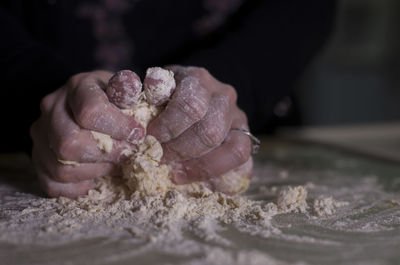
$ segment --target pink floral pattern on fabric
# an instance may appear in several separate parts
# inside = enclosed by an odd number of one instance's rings
[[[206,35],[212,32],[217,29],[224,24],[231,14],[237,11],[244,1],[245,0],[203,0],[203,7],[207,12],[204,16],[194,23],[193,27],[195,32],[199,35],[202,36]]]
[[[132,61],[134,46],[133,42],[128,35],[122,20],[123,15],[127,13],[138,0],[102,0],[98,1],[80,1],[76,9],[76,14],[79,18],[88,19],[92,22],[92,33],[95,40],[96,44],[93,56],[98,65],[104,69],[111,70],[117,70],[131,65]]]
[[[95,0],[87,1],[79,1],[76,8],[76,17],[88,20],[92,23],[92,35],[96,43],[94,48],[93,57],[99,67],[113,71],[131,66],[133,62],[134,50],[134,43],[126,31],[126,26],[123,22],[123,16],[127,14],[139,0]],[[238,10],[244,0],[197,0],[202,2],[205,13],[201,18],[195,21],[192,25],[192,29],[197,36],[204,36],[214,31],[224,24],[231,14]]]

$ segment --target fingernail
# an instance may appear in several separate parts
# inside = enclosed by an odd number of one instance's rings
[[[184,171],[178,170],[180,171],[175,171],[173,174],[173,181],[177,184],[184,184],[188,183],[187,175]]]
[[[137,127],[138,128],[134,128],[130,133],[128,137],[128,141],[132,143],[136,143],[135,142],[142,139],[145,135],[145,130]]]

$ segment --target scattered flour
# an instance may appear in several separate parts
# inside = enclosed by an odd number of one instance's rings
[[[138,121],[145,129],[150,122],[150,121],[160,113],[161,109],[161,108],[151,104],[149,104],[142,93],[140,99],[139,97],[138,103],[133,106],[133,108],[129,109],[124,109],[121,111],[128,115],[133,116],[134,116],[137,121]]]
[[[306,201],[307,195],[307,191],[303,186],[299,186],[297,187],[293,187],[295,188],[289,187],[288,189],[284,189],[279,192],[277,199],[277,205],[280,210],[284,212],[298,212],[305,213],[307,210],[308,206]]]
[[[220,248],[212,248],[207,251],[205,257],[194,260],[186,265],[212,265],[216,264],[221,265],[235,265],[239,264],[256,265],[265,265],[269,264],[280,265],[285,265],[289,263],[279,261],[268,255],[259,251],[246,251],[242,250],[237,252],[233,254]],[[290,263],[293,265],[301,265],[306,264],[301,262]]]
[[[191,231],[205,240],[228,244],[217,233],[223,224],[233,225],[240,231],[263,237],[279,234],[280,230],[272,225],[271,220],[275,215],[289,213],[308,213],[307,190],[302,186],[284,188],[278,192],[275,202],[262,200],[252,200],[240,195],[231,196],[218,192],[213,192],[207,184],[199,183],[177,186],[169,180],[170,166],[160,163],[163,154],[161,144],[153,137],[149,135],[137,145],[137,151],[131,153],[130,161],[123,167],[123,177],[103,177],[98,179],[95,188],[89,191],[88,195],[74,200],[66,198],[34,198],[26,200],[25,209],[13,213],[8,221],[0,224],[1,231],[0,240],[20,242],[40,242],[40,244],[54,244],[54,238],[60,243],[62,237],[67,241],[90,237],[130,235],[139,240],[154,242],[165,241],[172,238],[182,238],[185,231]],[[142,96],[139,103],[125,113],[135,116],[145,127],[160,112],[160,108],[150,105]],[[346,204],[337,202],[330,198],[314,200],[313,211],[319,216],[333,214],[335,208]],[[248,180],[231,171],[221,179],[226,182],[239,187],[238,191],[243,192],[248,186]],[[107,136],[93,132],[93,136],[99,143],[98,147],[105,152],[111,151],[112,143]],[[260,257],[260,263],[255,262],[250,264],[263,264],[264,257]],[[242,254],[238,252],[238,260],[242,259]]]
[[[340,207],[346,206],[350,203],[346,202],[343,202],[334,200],[332,197],[321,197],[313,200],[312,207],[313,213],[317,216],[324,216],[333,215],[336,211],[336,209]]]
[[[396,206],[400,206],[400,201],[392,200],[390,200],[390,203]]]
[[[176,86],[174,75],[172,71],[168,70],[158,67],[147,68],[146,77],[144,81],[144,93],[147,101],[155,105],[161,105],[167,101],[174,90]]]
[[[1,231],[0,240],[15,243],[30,243],[49,244],[62,243],[85,238],[108,236],[117,237],[128,235],[145,242],[162,242],[176,238],[181,238],[186,231],[191,231],[206,241],[229,245],[229,242],[222,240],[218,233],[221,224],[231,224],[240,231],[254,235],[265,237],[280,234],[280,230],[272,225],[271,220],[275,215],[280,214],[303,211],[306,204],[305,197],[300,197],[290,192],[296,192],[303,187],[286,188],[280,194],[285,194],[286,198],[299,197],[299,202],[287,201],[279,195],[276,200],[280,202],[280,207],[273,202],[265,201],[254,201],[241,196],[230,196],[217,192],[213,192],[203,185],[195,185],[190,189],[171,185],[169,190],[161,185],[153,185],[149,183],[139,186],[135,183],[130,183],[123,178],[105,177],[98,180],[95,189],[89,191],[88,195],[75,200],[62,197],[58,198],[34,198],[26,200],[26,205],[24,209],[13,213],[8,221],[0,224]],[[138,188],[135,192],[132,187]]]

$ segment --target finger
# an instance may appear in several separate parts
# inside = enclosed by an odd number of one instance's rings
[[[244,192],[248,188],[251,178],[253,174],[253,160],[251,156],[248,161],[237,168],[230,171],[216,178],[212,178],[207,181],[210,188],[214,191],[218,191],[226,194],[231,195]]]
[[[57,157],[63,160],[75,161],[81,163],[108,162],[119,163],[124,156],[122,155],[125,150],[132,150],[133,146],[127,142],[115,140],[108,136],[82,129],[76,124],[70,115],[66,105],[62,103],[65,101],[61,100],[58,100],[53,109],[52,114],[53,118],[50,119],[50,127],[52,132],[49,136],[49,140],[51,148]]]
[[[111,75],[112,74],[97,74],[90,73],[83,76],[78,75],[78,76],[70,80],[67,98],[69,107],[70,107],[75,121],[83,128],[100,132],[109,135],[113,138],[119,140],[125,140],[132,142],[143,138],[145,134],[145,130],[133,117],[123,114],[114,104],[110,103],[103,89],[104,89]]]
[[[57,182],[64,183],[74,183],[89,180],[108,175],[112,176],[116,175],[119,170],[115,164],[109,163],[76,163],[66,164],[61,160],[57,160],[49,148],[48,150],[40,151],[42,159],[38,163],[48,175],[52,179]]]
[[[249,160],[251,153],[251,142],[248,136],[237,131],[230,131],[222,144],[213,150],[199,158],[189,160],[181,162],[179,170],[173,171],[173,180],[178,184],[184,184],[196,181],[202,181],[218,177],[231,170],[239,167],[247,161]],[[247,128],[247,120],[243,113],[238,113],[232,123],[232,127],[239,128]]]
[[[122,70],[113,75],[110,79],[107,86],[106,91],[108,97],[110,101],[117,106],[122,109],[129,109],[133,107],[138,101],[141,95],[142,85],[139,76],[135,73],[129,70]]]
[[[154,136],[161,142],[166,142],[177,137],[194,124],[201,120],[206,115],[211,97],[211,91],[205,87],[203,85],[198,77],[192,76],[186,76],[176,79],[177,86],[173,95],[166,108],[155,120],[151,122],[148,128],[148,133]]]
[[[60,89],[56,90],[42,98],[40,105],[41,114],[42,116],[45,115],[45,116],[49,114],[54,106],[55,100],[61,93],[65,93]]]
[[[202,156],[203,155],[221,144],[227,136],[232,120],[232,105],[227,96],[219,94],[212,97],[210,102],[210,106],[205,116],[202,120],[195,124],[186,131],[176,138],[164,144],[163,143],[164,159],[168,161],[181,161]]]
[[[62,196],[74,199],[75,198],[86,195],[89,190],[94,188],[95,184],[93,180],[88,180],[76,183],[63,183],[57,182],[52,179],[42,172],[38,172],[39,182],[42,188],[48,196],[53,197],[58,197]]]
[[[116,165],[109,163],[87,163],[65,164],[59,161],[55,155],[46,144],[46,140],[43,133],[35,138],[35,142],[33,152],[34,161],[38,168],[40,168],[44,173],[55,181],[64,183],[73,182],[79,182],[96,178],[101,176],[110,175],[116,175],[119,171]]]
[[[222,83],[213,77],[205,68],[192,66],[171,65],[165,67],[164,68],[173,72],[174,72],[175,78],[178,80],[180,80],[187,76],[192,76],[204,81],[206,83],[210,83],[208,82],[222,84]]]
[[[172,94],[176,87],[176,83],[174,78],[174,74],[172,71],[168,70],[158,67],[151,67],[153,68],[148,68],[146,72],[146,76],[143,83],[145,96],[147,101],[151,104],[158,106],[162,105],[169,100]]]
[[[39,182],[41,186],[45,193],[51,197],[56,197],[63,196],[71,198],[75,198],[87,194],[87,190],[94,188],[94,180],[87,180],[79,182],[71,183],[61,183],[54,180],[50,177],[45,168],[40,165],[40,161],[42,152],[38,149],[36,144],[34,144],[32,159],[38,176]]]

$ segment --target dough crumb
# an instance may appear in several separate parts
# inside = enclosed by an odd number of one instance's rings
[[[113,143],[112,138],[108,135],[99,132],[93,131],[91,131],[91,133],[93,137],[97,142],[97,145],[99,149],[106,153],[110,153],[112,149],[113,145]]]
[[[124,154],[129,155],[129,160],[122,168],[123,175],[119,177],[106,176],[96,179],[95,188],[89,191],[87,195],[75,200],[61,197],[52,199],[42,198],[27,199],[25,209],[16,213],[12,218],[0,224],[9,228],[0,234],[0,239],[14,240],[19,243],[30,242],[53,245],[55,240],[59,243],[61,238],[68,240],[77,240],[83,238],[116,235],[123,236],[127,233],[138,239],[155,243],[171,238],[183,238],[185,231],[190,231],[207,241],[225,244],[226,240],[217,234],[223,224],[232,224],[240,231],[263,237],[281,234],[280,230],[270,222],[277,214],[296,213],[308,214],[307,191],[304,186],[288,187],[280,190],[274,202],[265,200],[252,200],[243,196],[229,194],[246,191],[250,181],[245,174],[247,168],[238,169],[208,183],[200,182],[184,185],[176,185],[170,180],[171,166],[161,163],[163,148],[154,136],[148,135],[143,140],[136,143],[136,148],[123,150]],[[130,109],[123,111],[128,115],[134,116],[145,128],[159,113],[161,109],[151,104],[141,94],[140,101]],[[333,214],[335,208],[345,204],[341,202],[336,202],[331,198],[314,200],[313,209],[318,216]],[[112,139],[107,135],[91,132],[102,151],[107,152],[112,151]],[[62,163],[76,165],[71,161],[58,160]],[[221,188],[225,193],[212,191],[216,187]],[[286,172],[282,176],[286,179]],[[251,162],[246,166],[252,166]]]
[[[350,203],[346,202],[343,202],[334,200],[332,197],[321,197],[314,200],[312,204],[312,210],[315,215],[319,217],[333,215],[336,211],[336,209],[340,207],[346,206]]]
[[[133,192],[137,191],[142,196],[152,195],[153,196],[160,194],[164,196],[166,192],[174,188],[175,185],[170,181],[170,166],[160,163],[163,153],[161,145],[152,135],[147,135],[143,143],[138,146],[137,152],[133,153],[129,163],[123,167],[123,177],[126,181],[127,187]]]
[[[396,206],[400,206],[400,201],[392,200],[388,201],[393,205]]]
[[[147,101],[150,103],[158,106],[163,104],[168,101],[176,86],[173,72],[169,70],[164,69],[160,67],[153,67],[147,69],[146,73],[146,77],[144,81],[144,93]]]
[[[73,166],[77,166],[81,165],[79,163],[75,161],[71,161],[67,160],[57,159],[61,164]]]
[[[136,121],[137,121],[145,128],[147,128],[147,126],[161,111],[161,107],[158,107],[149,103],[145,98],[142,92],[142,94],[139,100],[134,106],[133,108],[129,109],[123,109],[122,112],[126,114],[134,117]]]
[[[277,203],[278,207],[281,211],[289,213],[290,212],[297,212],[304,213],[307,211],[308,207],[306,200],[307,198],[307,190],[302,186],[299,186],[295,187],[291,187],[285,188],[279,191],[277,199]]]

